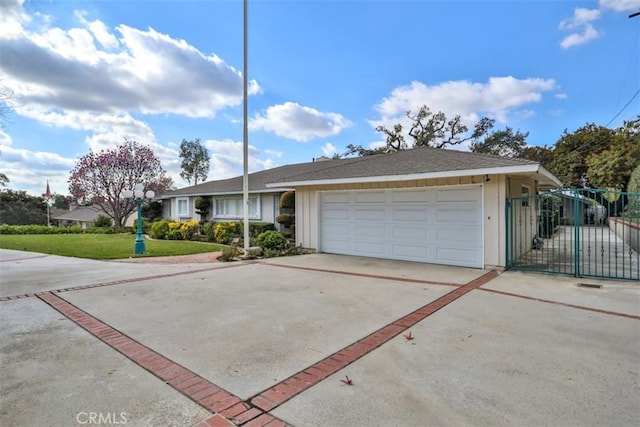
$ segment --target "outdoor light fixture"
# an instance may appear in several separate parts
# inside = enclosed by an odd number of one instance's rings
[[[144,193],[144,186],[142,183],[138,183],[134,186],[134,190],[123,190],[123,196],[127,199],[135,199],[137,207],[137,236],[134,245],[134,254],[144,254],[146,251],[142,230],[142,217],[141,210],[145,195],[147,199],[153,199],[155,195],[154,191],[150,190]]]

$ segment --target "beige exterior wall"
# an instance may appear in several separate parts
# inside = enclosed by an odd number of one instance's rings
[[[407,181],[401,182],[379,182],[302,187],[296,189],[296,244],[303,247],[318,249],[318,210],[319,194],[323,191],[382,189],[425,187],[482,184],[483,188],[484,244],[484,266],[505,266],[505,199],[507,195],[507,178],[503,175],[489,175],[489,182],[486,175],[480,176]]]

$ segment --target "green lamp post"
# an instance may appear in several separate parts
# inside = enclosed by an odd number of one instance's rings
[[[134,190],[124,190],[123,196],[128,199],[134,199],[137,207],[137,236],[134,245],[134,254],[138,255],[147,253],[146,251],[142,228],[142,204],[146,195],[146,199],[153,199],[155,195],[154,191],[150,190],[144,193],[144,187],[142,183],[138,183],[134,186]]]

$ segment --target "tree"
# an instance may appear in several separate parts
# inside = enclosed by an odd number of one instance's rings
[[[171,178],[167,177],[158,159],[150,148],[133,141],[128,141],[112,150],[103,150],[98,153],[91,152],[79,158],[68,180],[70,192],[75,200],[81,203],[91,203],[97,206],[107,215],[113,219],[115,227],[122,227],[125,221],[136,209],[136,204],[123,197],[123,191],[133,189],[136,183],[143,183],[145,191],[152,190],[157,193],[161,193],[167,190],[172,184]]]
[[[554,147],[553,159],[549,167],[552,172],[568,187],[589,187],[587,172],[588,168],[587,159],[591,154],[598,154],[610,147],[614,137],[614,131],[605,127],[596,125],[592,123],[584,126],[569,134],[566,129]]]
[[[525,151],[527,144],[526,139],[530,133],[521,133],[519,130],[514,133],[512,128],[508,127],[504,130],[495,131],[485,137],[483,141],[475,141],[471,143],[469,147],[472,152],[478,153],[489,154],[503,157],[516,158],[520,158],[524,157]]]
[[[190,185],[193,180],[193,185],[197,185],[199,181],[205,181],[210,167],[210,153],[198,137],[192,141],[182,140],[180,147],[180,156],[182,159],[181,165],[182,171],[180,175],[184,180],[185,178]]]
[[[45,201],[43,197],[32,196],[23,191],[16,191],[9,189],[0,192],[0,224],[19,225],[39,224],[43,225],[47,224],[46,207]]]
[[[0,187],[6,187],[7,183],[10,181],[6,174],[2,173],[0,173]]]
[[[640,119],[635,121],[625,122],[621,128],[615,130],[610,146],[601,152],[592,154],[586,159],[587,167],[587,177],[591,186],[598,188],[607,188],[616,189],[622,191],[627,188],[632,172],[640,163]]]
[[[542,147],[538,146],[528,146],[524,148],[523,153],[521,157],[528,160],[534,161],[539,163],[545,167],[549,167],[553,160],[554,156],[554,151],[553,147],[550,148],[546,146]]]
[[[13,97],[13,91],[6,88],[0,88],[0,129],[4,129],[8,121],[8,114],[14,111],[13,106],[11,102],[11,98]]]
[[[390,129],[384,126],[378,126],[375,130],[385,135],[385,146],[374,149],[367,149],[359,145],[348,144],[345,156],[357,155],[361,156],[391,152],[418,147],[446,148],[448,146],[458,145],[464,142],[481,138],[493,127],[495,120],[484,117],[474,125],[473,131],[469,134],[469,128],[463,124],[460,116],[456,115],[453,119],[449,120],[443,112],[434,113],[424,104],[414,115],[410,110],[405,113],[410,122],[410,128],[407,133],[402,124],[398,123]],[[412,138],[411,142],[406,141],[405,134]]]

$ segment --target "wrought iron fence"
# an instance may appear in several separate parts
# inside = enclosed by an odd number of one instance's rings
[[[561,189],[534,195],[507,199],[506,208],[506,264],[508,269],[546,272],[572,275],[578,277],[597,277],[621,279],[640,280],[640,194],[597,189]]]

